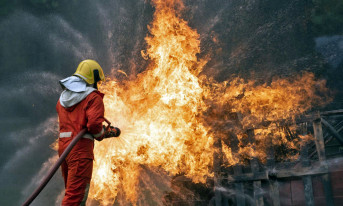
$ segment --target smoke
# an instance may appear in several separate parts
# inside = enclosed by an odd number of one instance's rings
[[[255,205],[253,197],[249,195],[244,192],[240,193],[239,190],[234,189],[225,187],[223,186],[218,186],[213,189],[216,191],[221,193],[222,197],[224,197],[228,199],[233,198],[241,198],[243,199],[250,204]],[[259,188],[258,193],[259,191],[259,195],[262,195],[266,193],[267,192],[262,189],[263,188]],[[211,200],[214,201],[214,198]],[[246,190],[248,189],[246,188],[245,188]]]
[[[89,44],[89,40],[78,31],[71,27],[71,25],[67,22],[60,16],[52,16],[50,22],[54,22],[55,26],[54,26],[56,30],[61,31],[58,33],[49,33],[49,41],[51,42],[51,46],[57,50],[56,52],[60,52],[69,51],[78,58],[81,59],[89,58],[94,59],[98,59],[94,51],[93,47]]]
[[[148,32],[147,26],[152,19],[153,9],[148,1],[143,0],[113,1],[92,1],[88,0],[76,5],[67,1],[60,1],[60,10],[43,14],[21,7],[0,21],[0,128],[2,135],[0,142],[0,205],[18,205],[35,186],[42,175],[54,159],[55,152],[48,146],[56,140],[57,124],[55,105],[61,92],[58,80],[71,75],[80,61],[86,58],[93,58],[99,61],[106,74],[120,78],[127,78],[117,70],[125,71],[130,79],[145,70],[148,64],[141,56],[141,51],[146,47],[144,38]],[[342,75],[339,65],[342,65],[341,52],[341,36],[316,38],[316,49],[313,44],[314,40],[307,32],[305,11],[308,7],[300,0],[285,1],[275,4],[269,1],[216,1],[208,0],[198,1],[188,0],[184,2],[187,9],[184,15],[190,26],[198,30],[202,44],[200,57],[208,55],[210,60],[204,69],[203,73],[223,81],[233,74],[265,81],[276,73],[290,77],[301,70],[309,70],[320,74],[325,73],[323,65],[328,62],[335,68],[333,76]],[[52,205],[58,203],[63,195],[60,174],[56,174],[51,185],[46,189],[49,195],[38,200],[36,205]],[[314,53],[315,49],[321,53],[323,57]]]
[[[319,37],[315,39],[316,45],[316,50],[318,50],[324,57],[327,62],[335,69],[341,64],[343,63],[343,36],[341,35],[337,35],[333,36],[327,36]]]
[[[0,180],[2,186],[7,186],[6,188],[7,192],[13,192],[13,196],[17,197],[17,201],[22,198],[20,195],[21,193],[27,195],[27,193],[32,192],[32,180],[27,178],[27,175],[34,176],[40,166],[40,162],[44,161],[52,153],[52,149],[47,148],[42,151],[42,146],[50,144],[55,141],[58,132],[57,125],[57,118],[55,116],[47,119],[33,129],[29,127],[22,130],[15,131],[9,134],[10,140],[22,146],[17,146],[13,155],[5,161],[1,167],[0,174],[1,179]],[[20,203],[13,200],[9,200],[5,195],[1,199],[4,205],[16,205]],[[43,168],[47,166],[46,163]],[[42,178],[41,174],[39,178]]]
[[[64,185],[63,181],[61,177],[62,175],[60,171],[59,169],[46,187],[34,201],[31,205],[38,205],[36,206],[50,204],[55,200],[55,205],[61,205],[61,200],[63,199],[64,193]],[[21,192],[23,198],[21,199],[20,203],[25,202],[27,198],[31,195],[40,184],[41,183],[43,178],[45,178],[47,174],[57,161],[58,159],[58,155],[55,155],[51,157],[45,162],[44,162],[40,170],[23,189]]]
[[[117,75],[116,70],[120,69],[129,73],[135,62],[126,63],[140,55],[140,48],[146,33],[149,9],[143,1],[136,2],[119,2],[115,1],[104,3],[90,1],[87,3],[79,5],[71,12],[65,9],[66,12],[46,14],[42,16],[32,11],[21,8],[16,10],[0,22],[0,93],[1,97],[0,118],[0,130],[2,134],[0,141],[1,156],[0,161],[0,205],[18,205],[25,199],[38,183],[53,161],[55,152],[49,147],[57,139],[57,122],[55,106],[61,90],[57,81],[72,74],[81,60],[88,58],[96,59],[100,62],[106,74]],[[63,188],[61,175],[57,174],[36,201],[34,205],[51,205],[60,203]],[[144,67],[137,67],[135,73],[141,71]],[[61,7],[71,8],[68,2]],[[128,37],[135,41],[127,41]]]

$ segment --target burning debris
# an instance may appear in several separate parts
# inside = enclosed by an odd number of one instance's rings
[[[151,0],[155,10],[153,22],[149,26],[149,34],[145,39],[148,46],[146,50],[142,52],[142,56],[150,62],[149,67],[136,78],[119,83],[114,79],[109,79],[106,84],[101,86],[100,90],[106,94],[104,101],[106,109],[106,116],[123,130],[121,140],[106,140],[95,147],[95,161],[90,196],[94,199],[100,201],[102,205],[111,205],[115,201],[119,191],[124,194],[125,198],[133,203],[137,202],[138,183],[143,166],[151,168],[159,168],[171,175],[183,174],[195,183],[205,183],[207,179],[214,176],[213,166],[214,154],[219,148],[225,155],[223,164],[227,166],[236,164],[250,158],[258,158],[262,161],[266,159],[266,146],[271,144],[277,147],[284,147],[295,151],[299,150],[299,140],[305,137],[297,135],[294,123],[296,117],[311,109],[313,105],[320,105],[330,100],[320,95],[326,93],[325,82],[316,80],[312,73],[306,73],[290,78],[283,79],[279,78],[268,84],[262,84],[237,78],[222,82],[218,82],[200,74],[208,59],[198,59],[200,51],[200,38],[197,31],[188,26],[187,22],[180,17],[180,13],[184,7],[182,1],[174,0],[163,1],[157,0]],[[250,142],[246,131],[255,128],[255,143]],[[294,158],[296,153],[285,154],[283,158]]]

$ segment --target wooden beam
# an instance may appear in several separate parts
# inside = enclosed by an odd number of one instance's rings
[[[271,199],[272,199],[273,206],[280,206],[281,202],[280,200],[279,189],[279,185],[277,180],[275,179],[271,179],[270,182],[269,186],[270,190]]]
[[[317,151],[319,160],[321,164],[323,164],[326,168],[327,166],[325,154],[325,147],[322,129],[322,124],[323,120],[322,118],[313,122],[314,133],[316,146]],[[326,200],[327,205],[332,206],[334,205],[333,200],[333,193],[332,189],[331,180],[329,174],[324,174],[322,177],[322,182],[324,186],[324,188]],[[324,121],[327,123],[325,120]]]
[[[236,205],[239,206],[245,206],[244,190],[244,186],[243,183],[239,182],[240,183],[234,183],[235,190],[237,191],[236,198]],[[239,165],[235,165],[233,166],[234,174],[238,176],[241,175],[242,175],[242,167]]]
[[[222,181],[221,174],[221,170],[222,156],[222,152],[221,138],[215,138],[214,143],[214,147],[215,149],[213,155],[213,161],[214,179],[214,185],[215,205],[217,206],[221,206],[222,198],[221,191],[216,188],[221,188],[221,179]]]
[[[317,113],[312,113],[305,115],[302,116],[296,119],[296,123],[299,124],[297,123],[311,122],[318,118],[323,117],[330,117],[328,116],[334,117],[338,117],[343,116],[343,109],[341,109],[339,110],[328,111]]]
[[[280,170],[276,172],[276,177],[279,178],[285,178],[297,176],[299,177],[301,176],[305,176],[318,175],[328,173],[328,169],[325,167],[300,167],[295,170],[291,168],[283,170]]]
[[[332,125],[325,120],[326,119],[321,118],[321,121],[324,126],[328,129],[329,133],[337,139],[342,146],[343,144],[343,138],[335,129]]]
[[[333,193],[332,188],[330,175],[329,174],[326,174],[322,175],[321,179],[323,184],[325,193],[326,203],[327,206],[334,206]]]
[[[317,153],[318,155],[319,161],[324,161],[326,160],[325,155],[325,147],[324,143],[322,127],[321,123],[321,119],[318,119],[314,121],[313,120],[314,137],[316,139],[314,139],[316,146]]]
[[[335,110],[323,112],[320,113],[321,116],[328,116],[339,115],[343,115],[343,109],[339,109],[341,110]]]
[[[237,206],[245,206],[244,187],[243,183],[239,182],[237,182],[235,183],[234,184],[235,189],[237,192],[235,196]],[[238,144],[239,146],[239,141],[237,137],[234,133],[230,133],[231,142],[232,146],[231,148],[233,152],[233,153],[237,154],[239,150]],[[242,166],[240,165],[235,165],[234,164],[233,169],[234,176],[238,176],[242,175]],[[230,181],[233,182],[235,181]]]
[[[254,196],[255,204],[257,206],[262,206],[264,205],[263,198],[263,192],[260,179],[255,181],[253,181]],[[252,172],[253,173],[255,174],[259,172],[259,168],[258,161],[256,157],[254,157],[250,160],[250,164]],[[248,129],[247,132],[249,141],[251,144],[253,148],[253,150],[255,150],[254,143],[255,143],[254,130],[252,129]]]
[[[314,206],[314,200],[313,193],[312,180],[311,176],[306,176],[302,177],[302,178],[304,186],[305,199],[306,205],[307,206]]]
[[[315,166],[307,167],[297,166],[297,168],[292,168],[277,170],[274,171],[269,173],[266,171],[264,171],[256,173],[249,173],[241,174],[237,172],[235,173],[238,175],[230,175],[226,178],[223,178],[223,180],[227,180],[229,184],[230,183],[236,183],[253,181],[262,180],[269,180],[272,178],[276,178],[280,179],[282,178],[297,177],[306,176],[323,175],[332,172],[342,172],[343,170],[339,168],[331,168],[331,166],[328,170],[328,167],[324,165],[325,166]],[[237,167],[239,166],[235,166],[233,167]]]
[[[235,195],[233,201],[235,201],[235,205],[240,206],[245,206],[245,198],[244,187],[243,183],[239,182],[235,182],[233,185],[235,189]],[[231,130],[229,130],[228,137],[228,141],[231,148],[233,154],[238,154],[239,150],[239,144],[240,142],[237,137],[236,133]],[[239,114],[235,112],[228,114],[228,118],[232,121],[231,126],[232,128],[237,127],[242,130],[242,127],[240,119]],[[241,175],[242,173],[242,166],[237,164],[233,166],[233,171],[234,175]],[[229,181],[228,183],[232,183],[232,180],[231,182]]]
[[[272,205],[275,206],[280,206],[281,202],[280,200],[279,189],[279,185],[275,175],[269,179],[269,188],[270,192],[269,193],[272,200]],[[275,155],[274,148],[272,142],[272,138],[269,138],[267,141],[268,146],[267,153],[267,167],[269,171],[275,171]]]
[[[239,182],[254,181],[263,180],[267,180],[269,179],[267,170],[263,172],[250,173],[240,174],[237,172],[235,173],[238,175],[231,175],[227,177],[228,182]]]
[[[304,175],[306,176],[302,176],[302,178],[304,186],[304,191],[306,206],[314,206],[314,199],[313,192],[312,179],[310,175]],[[302,165],[304,168],[308,168],[310,165],[310,163],[308,157],[308,144],[304,144],[306,145],[303,145],[300,152]]]
[[[235,182],[234,185],[234,187],[236,191],[235,197],[236,203],[235,205],[240,206],[246,206],[245,199],[244,184],[241,182]],[[235,154],[237,154],[239,150],[239,141],[236,134],[233,132],[229,132],[229,135],[232,152]],[[231,118],[235,123],[238,127],[242,128],[242,126],[237,113],[232,113],[231,116]],[[242,174],[242,166],[240,165],[234,165],[233,168],[233,172],[235,176],[243,175]]]
[[[324,145],[332,140],[333,137],[334,139],[334,137],[330,135],[327,133],[326,133],[323,139],[325,140],[325,141]],[[337,132],[341,132],[343,130],[343,126],[339,127],[337,130],[335,129]],[[316,151],[316,150],[314,151],[308,156],[313,157],[315,155]],[[336,126],[338,125],[339,126],[343,121],[339,122]]]
[[[263,197],[263,193],[264,193],[261,185],[261,181],[253,181],[254,194],[255,204],[257,206],[263,206],[264,204]]]

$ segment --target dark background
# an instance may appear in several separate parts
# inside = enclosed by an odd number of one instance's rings
[[[107,76],[120,79],[122,75],[116,70],[123,70],[132,78],[144,70],[149,62],[141,58],[141,50],[145,49],[144,37],[148,34],[147,25],[151,22],[154,9],[148,0],[59,0],[0,0],[0,129],[1,133],[0,144],[0,205],[19,205],[32,191],[40,178],[44,173],[44,168],[49,167],[55,152],[50,146],[57,138],[57,118],[55,106],[61,91],[57,81],[72,74],[81,60],[88,58],[96,59],[102,66]],[[313,108],[323,110],[343,108],[343,0],[247,0],[243,1],[225,0],[185,0],[186,9],[183,15],[191,27],[197,30],[201,38],[201,53],[198,58],[208,55],[212,58],[206,66],[203,73],[221,81],[237,75],[246,79],[254,79],[260,83],[269,82],[274,76],[289,77],[307,71],[314,72],[317,78],[326,79],[334,100],[324,108]],[[58,173],[53,179],[34,205],[54,205],[63,187],[62,179]]]

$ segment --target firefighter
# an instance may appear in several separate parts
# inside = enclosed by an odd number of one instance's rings
[[[59,129],[60,129],[58,145],[58,152],[60,156],[71,141],[82,129],[87,128],[87,133],[77,143],[61,165],[62,173],[65,185],[65,195],[62,202],[63,206],[85,205],[87,198],[92,174],[94,155],[93,151],[94,143],[94,139],[100,141],[104,138],[112,136],[119,136],[120,129],[112,127],[106,131],[105,127],[102,124],[104,120],[104,111],[103,94],[97,90],[97,84],[105,79],[103,71],[99,64],[93,60],[84,60],[79,65],[74,75],[59,81],[64,90],[60,96],[56,106],[59,119]]]

